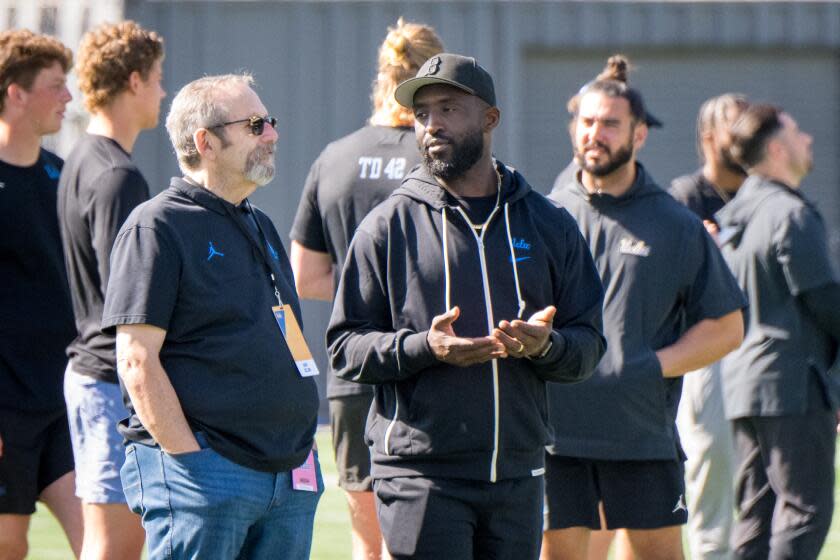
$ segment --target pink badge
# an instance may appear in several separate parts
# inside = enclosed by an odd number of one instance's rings
[[[300,466],[292,470],[292,486],[294,490],[317,492],[318,488],[317,479],[317,475],[313,451],[311,450],[304,463]]]

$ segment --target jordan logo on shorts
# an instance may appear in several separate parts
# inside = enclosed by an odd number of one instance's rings
[[[675,513],[681,510],[685,511],[687,514],[687,507],[685,501],[684,495],[682,494],[681,494],[678,499],[677,503],[671,513]]]

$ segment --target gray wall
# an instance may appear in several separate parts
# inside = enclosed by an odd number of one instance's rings
[[[279,120],[278,179],[255,194],[254,200],[271,215],[282,235],[289,231],[308,167],[326,143],[361,126],[369,113],[369,89],[375,74],[375,53],[387,29],[400,16],[434,25],[449,50],[473,55],[494,74],[503,121],[493,144],[499,158],[519,168],[544,193],[571,156],[564,109],[567,98],[600,71],[608,54],[625,51],[638,68],[630,80],[644,93],[650,109],[665,122],[665,129],[653,131],[640,158],[661,183],[697,167],[694,126],[697,109],[705,98],[727,91],[740,91],[754,97],[783,104],[815,139],[815,170],[805,183],[805,191],[818,201],[830,227],[833,254],[840,257],[840,195],[837,188],[840,145],[838,134],[838,47],[840,43],[840,5],[833,3],[777,2],[620,3],[600,2],[429,2],[157,1],[127,0],[125,15],[161,32],[166,39],[165,86],[172,96],[184,83],[206,74],[245,70],[255,73],[263,102]],[[142,135],[135,155],[154,188],[162,189],[177,168],[162,126],[157,132]],[[327,304],[306,303],[304,309],[307,333],[320,364],[324,365],[322,335],[329,311]]]

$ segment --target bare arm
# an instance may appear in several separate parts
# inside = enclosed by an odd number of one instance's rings
[[[678,377],[717,361],[740,345],[744,336],[743,314],[740,309],[715,319],[707,319],[699,322],[684,333],[682,337],[673,344],[656,351],[664,377]]]
[[[166,453],[175,454],[197,451],[200,447],[187,422],[175,391],[160,361],[159,354],[166,332],[157,326],[142,325],[121,325],[117,327],[116,347],[119,376],[123,381],[135,410],[142,424]]]
[[[298,296],[303,299],[310,299],[328,301],[332,301],[334,292],[334,279],[332,259],[328,253],[310,250],[294,240],[291,242],[290,257],[290,262],[293,272]]]

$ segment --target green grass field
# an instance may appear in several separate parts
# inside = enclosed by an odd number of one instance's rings
[[[312,560],[345,560],[350,558],[349,520],[342,492],[337,486],[336,472],[331,450],[328,432],[320,431],[317,437],[318,445],[321,450],[321,462],[326,486],[326,490],[319,504],[315,522],[312,555]],[[33,560],[62,560],[72,558],[69,547],[60,528],[52,516],[40,507],[38,511],[33,517],[30,532],[30,553],[28,557]],[[840,488],[840,478],[838,478],[835,494],[836,509],[832,527],[819,560],[840,559]]]

